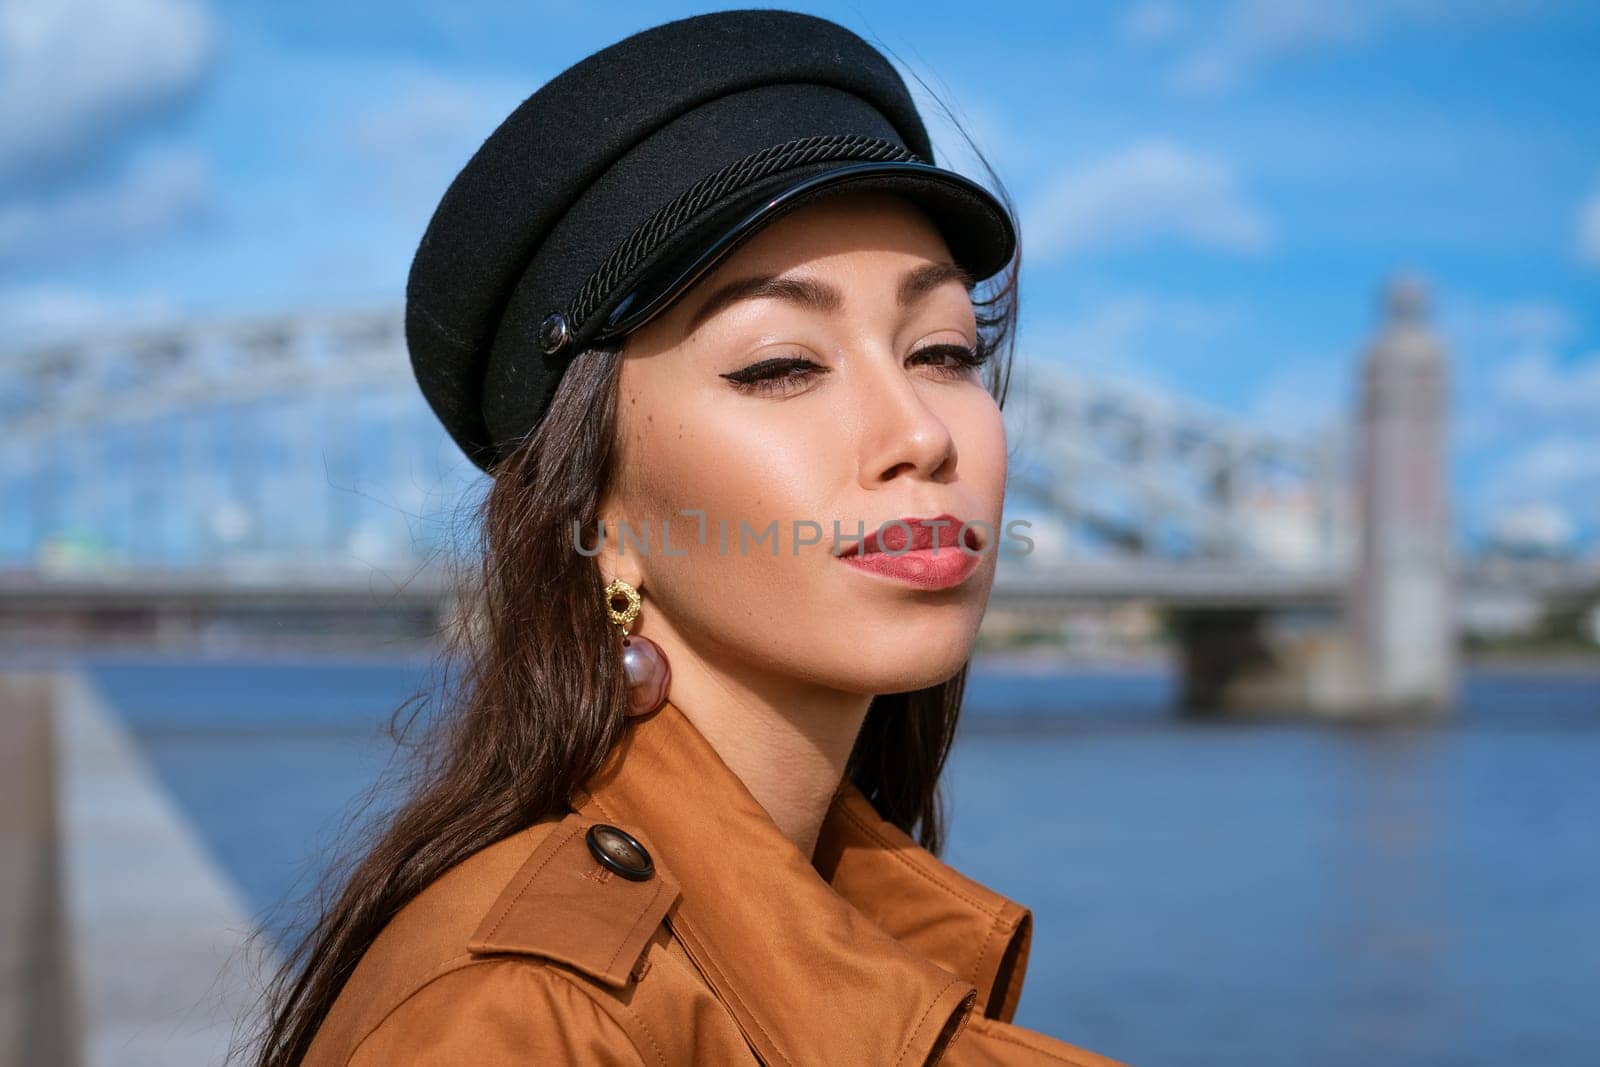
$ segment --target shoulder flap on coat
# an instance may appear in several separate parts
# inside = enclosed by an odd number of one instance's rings
[[[476,954],[522,954],[542,957],[575,969],[604,984],[619,988],[626,985],[647,944],[680,894],[678,884],[658,865],[646,881],[629,880],[604,867],[590,851],[584,835],[595,820],[575,811],[557,823],[504,888],[468,942],[467,949]]]

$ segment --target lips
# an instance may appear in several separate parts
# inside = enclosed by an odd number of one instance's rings
[[[858,571],[925,590],[942,590],[960,585],[977,570],[984,539],[978,532],[982,527],[974,526],[965,530],[964,545],[960,543],[962,521],[948,514],[925,519],[915,517],[891,521],[878,530],[866,534],[860,542],[853,542],[839,554],[839,561]]]
[[[947,551],[963,556],[958,539],[962,537],[961,527],[966,520],[944,513],[930,518],[906,517],[887,521],[878,528],[867,532],[860,541],[852,541],[838,553],[840,557],[863,556],[883,552],[897,553],[938,549],[940,555]],[[983,539],[979,531],[982,527],[974,526],[965,530],[965,543],[968,550],[977,551],[983,547]]]

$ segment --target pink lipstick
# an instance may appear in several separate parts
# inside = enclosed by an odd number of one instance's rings
[[[971,527],[964,534],[965,551],[962,547],[962,520],[947,513],[929,518],[907,517],[889,521],[866,534],[861,541],[849,543],[838,555],[841,561],[859,570],[877,574],[926,589],[944,589],[959,585],[975,571],[981,559],[982,538],[977,531],[982,527]]]

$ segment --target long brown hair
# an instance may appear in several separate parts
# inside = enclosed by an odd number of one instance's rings
[[[465,858],[549,815],[566,813],[572,793],[597,767],[623,731],[627,698],[616,631],[601,609],[603,581],[595,558],[570,549],[571,529],[595,529],[599,501],[611,475],[620,342],[588,349],[573,358],[539,427],[492,468],[493,481],[473,511],[474,549],[455,573],[460,609],[445,636],[434,676],[440,712],[428,723],[393,783],[383,776],[365,795],[358,812],[383,795],[401,795],[400,804],[371,827],[346,818],[346,833],[355,839],[301,904],[310,916],[263,993],[260,1030],[244,1045],[256,1067],[284,1067],[300,1062],[350,974],[386,924],[430,883]],[[845,771],[882,814],[936,854],[943,848],[944,820],[939,782],[958,720],[968,670],[965,664],[954,677],[927,689],[874,697]],[[986,386],[1002,405],[1009,384],[1018,309],[1020,250],[1006,270],[973,291],[980,347],[988,353]],[[391,718],[390,733],[401,747],[417,720],[414,697]],[[1009,211],[1013,203],[987,159],[951,116]]]

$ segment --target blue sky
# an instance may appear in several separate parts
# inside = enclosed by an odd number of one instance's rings
[[[1470,543],[1510,514],[1565,520],[1587,544],[1600,542],[1600,12],[1600,4],[1474,0],[1310,0],[962,5],[922,3],[791,4],[850,25],[951,101],[1014,197],[1024,224],[1024,348],[1029,356],[1151,382],[1260,423],[1293,431],[1343,417],[1381,280],[1395,270],[1422,271],[1433,283],[1439,328],[1453,354],[1453,468],[1459,531]],[[524,97],[573,61],[635,30],[717,5],[367,2],[222,4],[188,0],[0,0],[0,319],[11,342],[184,314],[399,303],[412,251],[443,188],[487,133]],[[925,101],[944,161],[973,173],[976,165]]]

